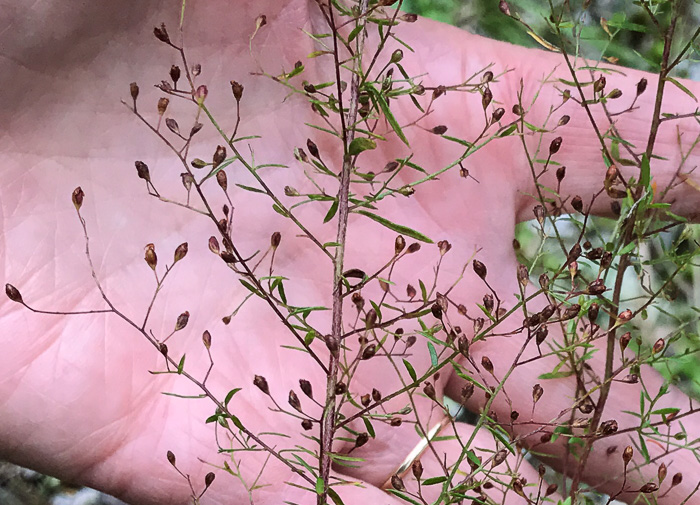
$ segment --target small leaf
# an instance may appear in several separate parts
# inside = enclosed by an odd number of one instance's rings
[[[432,343],[431,342],[427,342],[427,344],[430,356],[431,362],[432,367],[436,367],[438,364],[438,359],[436,351]]]
[[[678,81],[675,79],[671,77],[666,77],[665,80],[670,82],[673,84],[689,96],[696,102],[698,101],[694,94],[686,87]]]
[[[371,150],[376,148],[376,143],[372,140],[364,137],[354,138],[353,140],[348,148],[348,153],[353,156],[357,155],[366,150]]]
[[[398,233],[405,236],[428,243],[433,243],[433,241],[428,237],[417,231],[405,226],[390,221],[385,218],[367,211],[361,210],[357,210],[355,213],[361,214]]]
[[[241,390],[241,388],[236,388],[229,391],[229,392],[226,396],[223,404],[227,406],[235,394]]]
[[[403,362],[409,374],[414,382],[417,380],[417,376],[415,371],[413,367],[410,362],[409,362],[405,359],[403,359]]]
[[[338,208],[338,199],[334,199],[334,200],[329,209],[325,217],[324,218],[323,223],[326,223],[330,221],[334,217],[337,212]]]

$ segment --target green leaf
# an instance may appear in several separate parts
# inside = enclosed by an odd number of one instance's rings
[[[398,122],[391,111],[388,103],[382,94],[369,84],[365,85],[371,93],[376,103],[381,110],[390,126],[391,126],[393,130],[402,141],[406,145],[410,147],[408,142]]]
[[[682,91],[692,98],[693,100],[697,102],[698,101],[694,94],[686,87],[678,81],[675,79],[671,77],[666,77],[665,80],[670,82],[680,89]]]
[[[645,152],[642,156],[641,165],[640,183],[643,187],[648,188],[650,183],[651,178],[650,173],[650,163],[648,157]]]
[[[573,371],[564,371],[562,372],[558,372],[546,373],[539,376],[538,378],[542,380],[564,378],[573,375]]]
[[[363,416],[362,419],[364,423],[368,433],[370,437],[375,438],[375,432],[373,427],[369,419],[368,418]]]
[[[422,485],[427,486],[438,484],[447,481],[447,477],[443,475],[444,476],[440,476],[429,478],[422,482]]]
[[[409,362],[405,359],[403,359],[403,362],[410,376],[414,382],[417,380],[417,376],[415,371],[413,367],[410,362]]]
[[[427,302],[427,290],[425,285],[421,279],[419,279],[419,287],[421,291],[421,297],[424,302]]]
[[[322,477],[319,476],[316,481],[315,490],[318,495],[322,495],[325,488],[324,482],[322,478]]]
[[[182,374],[184,367],[185,360],[186,356],[184,353],[178,364],[177,368],[177,372],[178,374]]]
[[[261,193],[261,194],[265,194],[267,193],[263,190],[256,188],[240,184],[236,184],[236,186],[240,187],[240,188],[250,192]]]
[[[248,282],[243,279],[239,279],[239,282],[250,291],[254,294],[262,298],[264,298],[260,292]]]
[[[333,501],[334,505],[345,505],[344,503],[336,491],[329,487],[328,490],[328,495],[331,499]]]
[[[400,234],[428,243],[433,243],[433,241],[428,237],[413,229],[390,221],[385,218],[367,211],[361,210],[356,210],[354,212],[365,216],[394,231]]]
[[[681,410],[678,408],[673,408],[669,407],[671,408],[664,408],[652,411],[650,415],[663,415],[676,414]]]
[[[347,42],[352,42],[361,31],[364,28],[364,24],[358,24],[349,34]]]
[[[376,148],[376,142],[370,139],[363,137],[359,137],[352,140],[348,149],[349,154],[353,156],[357,155],[364,151],[368,150],[372,150]]]
[[[427,344],[430,356],[431,362],[432,367],[436,367],[438,363],[438,359],[436,351],[432,343],[431,342],[427,342]]]
[[[228,406],[228,404],[231,400],[235,394],[241,390],[241,388],[234,388],[227,394],[224,401],[224,405],[227,406]]]
[[[338,209],[338,199],[335,199],[331,205],[325,217],[324,218],[323,223],[326,223],[330,221],[335,215]]]

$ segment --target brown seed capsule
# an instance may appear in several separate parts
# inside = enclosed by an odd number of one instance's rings
[[[134,103],[134,107],[139,94],[139,87],[136,82],[132,82],[131,84],[130,82],[130,94]]]
[[[432,133],[436,135],[442,135],[446,133],[448,129],[447,126],[443,125],[434,126],[431,130]]]
[[[374,308],[369,309],[365,317],[365,329],[369,329],[373,328],[376,324],[377,320],[377,313]]]
[[[238,102],[241,100],[244,89],[244,86],[237,82],[238,81],[231,80],[230,82],[233,95],[236,101]]]
[[[175,466],[176,464],[176,458],[173,452],[169,450],[168,450],[166,454],[166,456],[169,462],[172,466]]]
[[[270,241],[272,249],[277,249],[279,246],[281,242],[281,234],[278,230],[271,235],[271,237]]]
[[[367,443],[369,439],[369,434],[365,432],[363,432],[358,435],[355,440],[355,447],[357,448],[361,447]]]
[[[400,235],[396,237],[395,242],[395,255],[397,255],[401,253],[404,249],[406,245],[406,244],[405,240],[403,236]]]
[[[217,241],[216,237],[213,236],[209,238],[208,243],[209,248],[211,252],[218,255],[220,251],[219,246],[218,239]]]
[[[490,313],[493,311],[494,305],[494,298],[492,294],[485,294],[483,298],[483,305],[486,311]]]
[[[361,403],[364,407],[368,407],[369,406],[371,402],[370,396],[369,394],[365,394],[361,396]]]
[[[179,315],[176,321],[175,330],[175,331],[179,331],[185,328],[186,327],[189,320],[190,315],[188,311],[185,311]]]
[[[203,332],[202,339],[203,343],[206,349],[209,350],[211,346],[211,336],[210,331],[206,330]]]
[[[335,387],[334,391],[336,396],[337,395],[342,395],[346,393],[347,391],[347,386],[346,384],[342,382],[338,382]]]
[[[583,204],[582,200],[580,196],[576,195],[571,201],[571,205],[577,212],[582,213],[583,211]]]
[[[402,425],[403,421],[400,417],[392,417],[390,420],[389,424],[393,427],[398,427]]]
[[[665,464],[666,463],[661,463],[657,471],[657,475],[659,483],[660,484],[664,481],[667,475],[667,468]]]
[[[164,357],[165,355],[166,359],[168,355],[168,348],[166,344],[162,343],[161,342],[158,346],[159,350]]]
[[[301,423],[302,428],[306,431],[308,431],[312,429],[313,425],[312,421],[308,419],[304,419]]]
[[[181,71],[179,66],[175,65],[172,65],[170,69],[170,76],[176,88],[181,75]]]
[[[210,487],[213,482],[215,479],[215,474],[212,472],[210,472],[206,474],[205,479],[205,489]]]
[[[478,317],[473,321],[473,325],[474,333],[477,334],[483,329],[485,323],[485,319],[482,317]]]
[[[501,107],[502,108],[497,108],[493,113],[491,119],[491,123],[495,123],[501,120],[505,113],[505,109]]]
[[[558,122],[558,126],[563,126],[567,124],[570,120],[570,116],[566,115],[563,115]]]
[[[293,390],[290,390],[288,397],[288,403],[289,403],[291,407],[300,412],[302,412],[302,409],[299,398]]]
[[[488,373],[493,374],[494,369],[493,364],[490,359],[486,356],[481,357],[481,363],[483,367]]]
[[[437,245],[441,256],[443,256],[448,252],[451,250],[452,246],[447,240],[440,240]]]
[[[500,449],[494,456],[492,462],[492,468],[497,466],[504,462],[507,457],[508,451],[505,449]]]
[[[538,346],[542,344],[548,335],[548,330],[547,326],[540,326],[542,327],[538,328],[535,334],[536,343]]]
[[[638,383],[639,379],[638,375],[634,374],[628,374],[620,381],[631,384],[635,384]]]
[[[533,386],[532,393],[533,403],[535,404],[539,401],[542,396],[544,392],[544,391],[540,384],[536,384]]]
[[[620,347],[622,351],[624,351],[628,345],[631,339],[631,332],[627,332],[621,336],[620,339]]]
[[[489,88],[485,88],[483,91],[482,96],[482,108],[485,110],[491,102],[493,98],[492,92],[491,92]]]
[[[494,76],[493,72],[489,70],[489,71],[484,72],[481,79],[481,84],[486,84],[492,81],[493,81]]]
[[[255,375],[254,378],[253,384],[261,390],[264,394],[269,395],[270,395],[270,392],[268,384],[266,380],[263,376],[257,375]]]
[[[154,244],[150,243],[146,245],[145,250],[144,259],[148,265],[155,271],[157,264],[157,256],[154,249]]]
[[[176,263],[181,260],[187,255],[188,251],[188,243],[186,242],[181,244],[176,248],[174,255],[174,263]]]
[[[226,158],[227,152],[225,146],[218,145],[212,158],[213,162],[213,168],[217,168]]]
[[[463,335],[459,337],[458,342],[458,347],[459,351],[464,357],[468,357],[469,355],[469,345],[468,338]]]
[[[589,306],[588,313],[588,317],[590,322],[593,323],[596,321],[599,313],[599,308],[600,308],[599,304],[594,302]]]
[[[226,192],[227,190],[227,176],[225,171],[223,170],[219,170],[216,174],[216,178],[217,182],[222,189],[222,190]]]
[[[424,394],[429,398],[437,402],[436,397],[436,392],[434,387],[432,383],[426,382],[424,385],[423,390]]]
[[[77,187],[72,193],[71,199],[77,211],[79,211],[82,205],[84,198],[84,193],[81,187]]]
[[[529,282],[529,273],[527,268],[525,265],[519,264],[517,268],[517,276],[519,283],[524,287],[522,288],[526,287]]]
[[[405,488],[406,489],[402,480],[399,476],[395,474],[391,478],[391,484],[394,489],[398,491],[405,491]]]
[[[409,299],[413,299],[416,295],[417,293],[415,288],[410,284],[408,284],[406,290],[407,295]]]
[[[652,348],[652,354],[656,354],[660,352],[664,349],[665,345],[665,342],[662,337],[655,342],[655,343]]]
[[[562,137],[557,137],[551,141],[549,148],[549,152],[550,156],[556,154],[560,149],[562,142]]]
[[[156,26],[155,28],[154,26],[154,34],[157,39],[167,44],[170,44],[170,40],[166,27],[164,23],[161,23],[160,27]]]
[[[267,22],[266,15],[262,14],[256,18],[256,30],[259,29],[267,24]]]
[[[608,99],[616,99],[620,98],[623,94],[623,92],[619,89],[615,88],[605,97]]]
[[[644,93],[647,87],[648,82],[646,78],[641,78],[639,82],[637,83],[636,88],[636,95],[639,96]]]
[[[177,135],[181,134],[180,133],[179,126],[176,120],[171,118],[166,118],[165,123],[169,130]]]
[[[399,15],[399,19],[403,21],[408,23],[412,23],[416,21],[418,16],[416,14],[412,13],[406,13],[400,16]]]
[[[546,473],[546,467],[542,464],[540,463],[538,466],[538,474],[541,480],[544,477]]]
[[[622,456],[625,467],[627,466],[632,459],[634,454],[634,450],[633,450],[632,446],[627,446],[624,450]]]
[[[314,157],[320,160],[320,156],[319,151],[317,146],[311,139],[307,139],[307,148],[310,154]]]
[[[633,314],[631,310],[630,309],[626,309],[618,315],[618,320],[621,322],[627,322],[631,320],[633,316]]]
[[[556,305],[552,304],[550,304],[543,308],[541,312],[540,313],[540,317],[543,323],[550,319],[556,310]]]
[[[338,338],[329,334],[323,337],[327,347],[331,353],[334,357],[338,357],[339,353],[340,342]]]
[[[438,85],[433,92],[432,97],[433,101],[434,100],[438,98],[446,93],[446,87],[443,85]]]
[[[593,295],[599,295],[605,292],[607,289],[602,279],[596,279],[588,285],[586,290],[588,294]]]
[[[16,287],[8,283],[5,286],[5,291],[8,298],[12,301],[19,303],[24,303],[20,292]]]
[[[557,168],[556,173],[556,178],[559,183],[565,178],[566,172],[566,166],[562,166]]]
[[[462,388],[460,394],[460,403],[463,405],[473,396],[475,389],[474,383],[468,382]]]
[[[418,480],[420,479],[423,473],[423,468],[422,464],[419,460],[415,460],[412,464],[412,468],[411,466],[413,476]]]
[[[201,105],[205,100],[208,94],[208,89],[206,85],[202,85],[198,86],[195,92],[193,97],[197,103]],[[195,73],[193,68],[193,74]],[[201,68],[200,66],[200,70],[201,72]],[[195,68],[197,67],[196,65]]]
[[[683,477],[682,473],[679,472],[679,473],[674,474],[672,478],[672,487],[674,487],[681,484]]]
[[[473,269],[476,274],[483,280],[485,279],[487,274],[487,270],[484,264],[481,262],[477,260],[473,260]]]
[[[564,313],[562,315],[562,319],[563,321],[571,319],[578,316],[579,313],[582,307],[578,304],[573,304],[565,309]]]
[[[157,107],[158,115],[161,116],[165,113],[169,104],[169,99],[166,97],[162,97],[158,100]]]
[[[606,77],[601,75],[595,82],[594,80],[593,88],[595,93],[601,93],[604,89],[606,85]]]
[[[431,311],[433,316],[437,319],[442,319],[443,314],[442,311],[441,307],[436,303],[431,306]]]
[[[524,110],[521,105],[517,104],[514,104],[512,108],[512,113],[516,115],[521,116],[524,114]]]
[[[616,420],[609,420],[601,423],[599,428],[600,432],[604,435],[612,435],[618,431],[618,424]]]
[[[556,484],[550,484],[547,488],[545,492],[545,496],[549,496],[553,494],[557,491],[558,487],[558,485]]]
[[[550,433],[546,433],[546,432],[542,434],[540,438],[540,443],[544,444],[550,442],[552,438],[552,434]]]
[[[368,360],[372,358],[376,353],[376,346],[375,344],[371,344],[365,348],[362,353],[361,358],[363,360]]]
[[[300,388],[305,395],[311,399],[313,399],[312,385],[311,384],[308,380],[303,379],[299,379],[299,382]]]
[[[504,0],[500,0],[499,3],[499,10],[504,14],[508,16],[511,16],[511,14],[508,3]]]
[[[515,411],[511,411],[510,416],[511,421],[516,421],[519,417],[519,412]]]
[[[420,243],[415,242],[411,244],[410,244],[407,249],[407,253],[410,254],[414,253],[420,250],[421,246]]]
[[[652,493],[658,491],[659,487],[656,483],[650,482],[641,487],[639,491],[640,492],[646,494]]]
[[[536,205],[533,209],[533,213],[536,219],[540,225],[542,225],[544,221],[545,217],[545,210],[543,206],[541,205]]]

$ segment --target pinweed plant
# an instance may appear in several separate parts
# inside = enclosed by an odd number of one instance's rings
[[[157,206],[184,208],[207,230],[209,256],[190,257],[190,242],[181,243],[164,263],[157,242],[145,244],[143,272],[153,279],[143,319],[123,309],[102,282],[93,259],[90,218],[83,209],[90,196],[78,186],[71,196],[83,234],[88,266],[106,308],[77,312],[41,308],[9,283],[7,297],[35,312],[62,315],[106,314],[119,318],[150,344],[162,364],[150,374],[177,377],[176,391],[162,391],[173,402],[208,402],[209,416],[188,422],[209,424],[213,451],[202,459],[209,470],[198,481],[174,446],[162,456],[187,483],[193,503],[203,503],[222,477],[232,480],[232,499],[267,504],[272,481],[286,482],[275,503],[358,504],[364,488],[377,487],[406,504],[591,503],[604,491],[608,498],[653,503],[695,503],[700,465],[697,407],[675,387],[674,364],[697,353],[697,323],[687,319],[664,335],[644,323],[652,315],[673,318],[677,302],[671,295],[676,278],[691,275],[698,256],[692,156],[699,140],[697,110],[668,110],[666,96],[696,98],[674,72],[684,60],[696,56],[698,31],[678,38],[685,0],[635,1],[662,44],[655,76],[622,70],[607,50],[631,25],[600,20],[607,38],[593,55],[585,37],[591,1],[549,3],[543,28],[532,28],[514,4],[501,0],[491,7],[549,53],[541,58],[551,66],[524,73],[518,66],[521,49],[508,56],[471,55],[465,68],[440,70],[440,44],[426,55],[413,48],[418,16],[401,9],[402,0],[312,1],[313,19],[283,53],[311,47],[278,66],[262,54],[284,16],[257,15],[245,37],[253,72],[215,81],[189,52],[183,27],[189,11],[183,1],[179,28],[158,24],[152,33],[175,64],[163,66],[159,83],[126,82],[124,106],[138,126],[167,148],[176,171],[154,170],[147,151],[130,169]],[[167,329],[152,322],[172,276],[184,269],[200,270],[199,262],[216,262],[223,286],[236,281],[229,311],[198,325],[198,352],[191,351],[193,310],[184,308]],[[292,139],[305,138],[282,159],[269,159],[266,132],[249,126],[250,116],[266,106],[256,94],[261,82],[284,89],[285,97],[275,108],[290,107],[301,115]],[[531,219],[538,246],[527,250],[511,236],[516,220]],[[222,87],[227,88],[229,109],[217,110],[210,102]],[[462,109],[453,123],[438,121],[448,108]],[[225,339],[240,341],[224,362],[216,349],[233,345]],[[570,478],[556,485],[547,466]],[[644,134],[631,127],[645,113]],[[474,426],[455,421],[468,411]],[[676,129],[660,142],[661,128]]]

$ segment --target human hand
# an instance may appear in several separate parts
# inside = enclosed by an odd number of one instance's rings
[[[118,102],[128,96],[128,82],[141,82],[140,112],[154,119],[157,95],[146,89],[161,80],[176,56],[147,36],[170,12],[134,1],[114,7],[90,6],[77,17],[65,2],[48,5],[46,12],[17,7],[11,44],[2,63],[10,98],[2,106],[10,122],[2,141],[5,165],[2,186],[3,277],[18,288],[31,308],[68,312],[108,309],[95,287],[86,258],[81,225],[68,198],[77,185],[86,192],[80,215],[85,219],[95,273],[109,300],[136,328],[114,313],[61,317],[34,314],[8,300],[2,301],[0,347],[0,455],[9,460],[104,490],[133,503],[186,503],[191,490],[164,457],[169,450],[200,492],[205,474],[225,458],[217,454],[213,425],[202,422],[215,411],[211,401],[178,399],[161,392],[194,395],[202,391],[179,375],[148,375],[164,368],[164,359],[139,331],[154,292],[153,274],[143,260],[143,245],[153,243],[160,259],[159,276],[179,243],[189,242],[189,253],[169,274],[144,330],[161,341],[171,333],[178,315],[189,310],[189,324],[167,342],[170,357],[186,356],[185,371],[201,380],[211,363],[200,337],[205,329],[211,332],[214,365],[206,386],[220,400],[231,388],[242,387],[229,408],[251,431],[284,433],[291,439],[261,438],[271,445],[317,447],[305,437],[299,419],[267,411],[271,400],[252,384],[255,375],[264,376],[280,405],[301,378],[311,381],[316,399],[323,402],[327,377],[308,355],[281,346],[298,344],[262,299],[251,298],[227,326],[221,322],[248,294],[226,265],[208,251],[207,240],[218,232],[211,222],[189,210],[154,201],[134,174],[134,160],[145,160],[160,194],[182,202],[177,159]],[[233,103],[226,83],[233,78],[245,84],[240,135],[261,134],[263,139],[249,142],[259,163],[284,163],[292,168],[261,171],[278,196],[285,186],[312,191],[292,151],[314,137],[324,159],[338,170],[341,157],[336,143],[302,124],[317,121],[304,97],[287,97],[282,85],[248,72],[260,70],[247,51],[255,16],[265,12],[268,24],[256,35],[253,52],[270,72],[289,67],[315,49],[299,28],[323,26],[316,6],[304,2],[270,3],[246,4],[223,16],[221,5],[187,6],[186,49],[204,70],[200,81],[210,86],[206,106],[232,129]],[[440,267],[440,290],[453,283],[473,254],[488,267],[488,281],[509,309],[515,304],[517,262],[512,247],[514,223],[532,216],[532,180],[518,139],[509,137],[492,143],[466,160],[474,180],[461,178],[455,168],[422,187],[410,198],[383,202],[382,215],[452,244]],[[561,62],[560,56],[498,43],[422,20],[401,26],[402,38],[417,50],[402,62],[411,76],[426,72],[425,86],[456,83],[494,61],[496,69],[513,68],[490,87],[509,115],[523,78],[525,102],[540,86],[539,80]],[[232,187],[233,235],[244,256],[267,250],[272,232],[281,231],[282,242],[275,254],[274,274],[287,276],[286,297],[297,306],[331,305],[332,264],[295,225],[272,211],[266,197]],[[367,483],[365,488],[337,487],[345,502],[394,500],[380,489],[421,439],[409,422],[397,427],[375,422],[376,438],[351,454],[366,459],[358,469],[337,468],[338,474]],[[590,197],[601,185],[604,174],[599,145],[583,110],[572,101],[559,111],[572,119],[556,133],[565,139],[556,159],[569,168],[560,193]],[[310,485],[280,462],[261,452],[235,455],[248,487],[264,466],[254,503],[313,502],[316,497],[280,482]],[[413,161],[434,171],[456,159],[462,149],[416,126],[405,130],[412,149],[393,139],[360,162],[380,169],[388,160],[414,153]],[[394,234],[361,216],[351,217],[345,266],[372,273],[394,256]],[[447,125],[455,137],[474,138],[484,126],[480,95],[449,93],[437,100],[425,126]],[[402,388],[398,374],[379,356],[361,364],[349,390],[359,396],[375,388],[385,394]],[[473,345],[470,353],[476,362],[489,355],[500,380],[523,346],[523,335],[491,338]],[[398,263],[392,280],[400,291],[406,283],[431,282],[438,249],[427,246]],[[514,370],[506,388],[515,410],[529,412],[532,386],[553,362],[544,359]],[[574,380],[549,381],[535,420],[546,423],[572,404]],[[669,159],[654,166],[659,187],[671,181],[680,156],[671,126],[660,130],[657,153]],[[641,96],[638,111],[620,118],[620,128],[631,142],[645,141],[654,97]],[[235,503],[249,499],[245,484],[220,472],[203,503]],[[471,269],[451,295],[472,312],[488,290]],[[300,208],[297,216],[324,243],[335,239],[335,226],[321,226],[326,207]],[[621,459],[596,451],[586,477],[595,484],[621,469]],[[626,385],[604,414],[624,427],[633,423],[617,415],[639,397],[635,386]],[[445,417],[432,399],[416,394],[415,414],[427,430]],[[689,185],[681,185],[668,195],[678,214],[691,215],[700,199]],[[208,124],[193,146],[191,154],[208,160],[219,139]],[[529,117],[536,124],[561,97],[547,84]],[[458,398],[462,383],[445,370],[434,383],[437,398],[446,390]],[[421,341],[406,356],[419,373],[430,368],[430,353]],[[627,76],[610,77],[608,86],[632,91],[643,73],[627,71]],[[166,116],[177,117],[183,131],[193,109],[172,99]],[[699,473],[696,461],[677,454],[669,472]],[[668,108],[688,110],[689,98],[676,89],[668,89]],[[435,443],[435,453],[454,460],[460,448],[454,440]],[[228,169],[229,184],[255,184],[241,166]],[[693,489],[689,477],[666,498],[677,504]],[[439,475],[441,466],[430,451],[424,455],[425,476]],[[309,60],[305,79],[325,76],[321,60]],[[403,125],[418,117],[410,104],[394,110]],[[508,419],[512,408],[499,396],[492,406],[500,419]],[[219,218],[224,199],[214,186],[207,193]],[[299,393],[305,411],[317,418],[322,410]],[[330,317],[320,313],[310,317],[316,327],[330,328]],[[383,405],[388,411],[399,410],[408,402],[404,395]],[[479,431],[476,447],[494,448],[493,438]],[[536,471],[520,461],[517,471],[537,483]],[[561,446],[546,443],[536,448],[560,456]],[[469,406],[477,412],[484,404],[483,395],[474,395]],[[381,295],[378,286],[362,290],[367,301]],[[346,454],[355,444],[337,441],[334,451]],[[592,212],[609,213],[607,203],[599,198]],[[328,354],[322,343],[313,343],[324,364]],[[55,21],[33,32],[42,15]],[[690,433],[700,431],[692,417],[685,423]],[[348,329],[357,312],[347,303]],[[505,334],[521,325],[515,321],[505,322]],[[670,400],[678,405],[683,395],[674,391]],[[469,438],[470,427],[461,425],[462,438]],[[170,28],[178,25],[173,17],[164,20]],[[689,136],[699,130],[690,122]],[[202,207],[195,194],[191,205]]]

